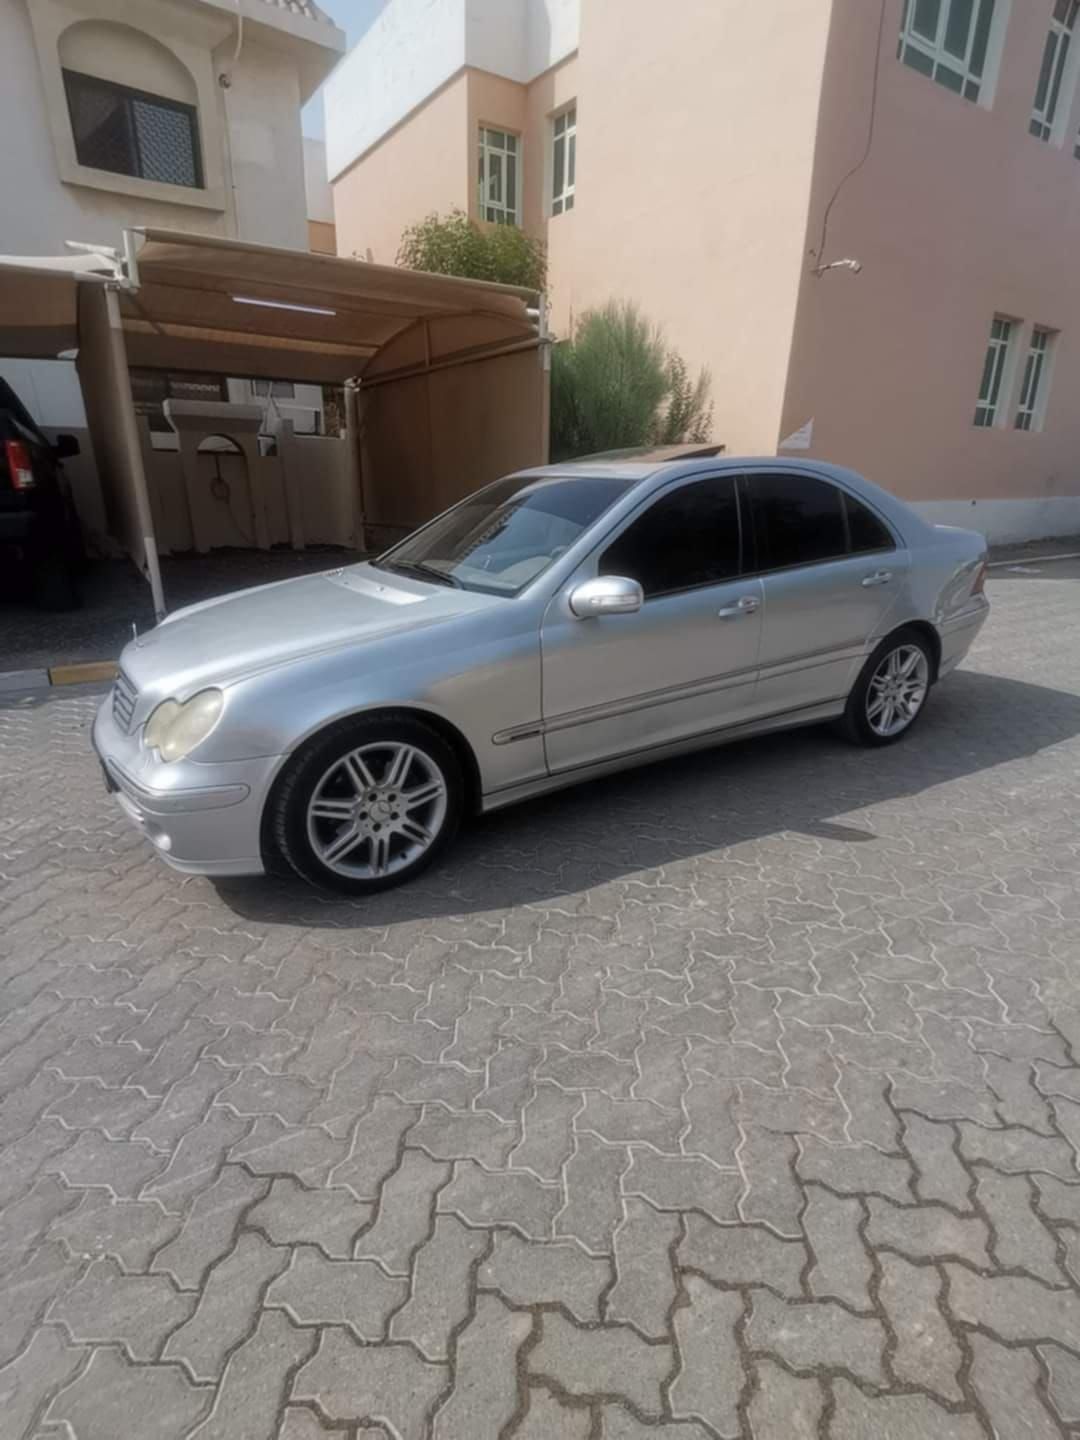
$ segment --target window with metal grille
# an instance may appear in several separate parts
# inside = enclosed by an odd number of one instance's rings
[[[576,105],[554,117],[552,124],[553,143],[552,162],[552,191],[551,214],[556,215],[572,209],[575,203],[576,153]]]
[[[1042,428],[1043,404],[1048,365],[1053,337],[1052,332],[1036,327],[1033,331],[1025,363],[1019,403],[1015,423],[1015,429],[1026,431]]]
[[[172,428],[164,414],[163,403],[165,399],[220,402],[229,400],[226,377],[210,374],[168,372],[149,369],[131,368],[130,375],[135,412],[147,417],[151,431],[156,433],[173,434]]]
[[[186,187],[201,188],[203,184],[196,108],[185,103],[140,91],[65,68],[63,74],[78,163],[95,169]]]
[[[518,135],[482,126],[479,132],[479,212],[482,219],[490,222],[517,226],[519,222],[520,142]]]
[[[1012,321],[999,317],[995,317],[984,364],[984,368],[974,423],[978,428],[992,428],[998,424],[998,410],[1013,338],[1014,326]]]
[[[984,82],[995,16],[996,0],[905,0],[898,56],[907,65],[971,101],[979,101]]]
[[[1077,21],[1080,16],[1080,0],[1056,0],[1055,6],[1044,50],[1030,126],[1031,135],[1048,142],[1053,138],[1058,115],[1068,113],[1069,103],[1061,104],[1066,87],[1066,78],[1069,71],[1069,57]]]

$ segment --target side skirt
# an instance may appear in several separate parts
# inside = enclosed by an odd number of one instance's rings
[[[481,813],[488,813],[540,795],[615,773],[767,733],[821,723],[837,718],[845,712],[846,696],[832,701],[774,715],[697,735],[681,740],[637,750],[601,762],[575,767],[485,794],[481,803]]]

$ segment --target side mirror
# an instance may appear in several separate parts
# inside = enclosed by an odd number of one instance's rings
[[[579,619],[596,618],[608,615],[633,613],[639,611],[644,601],[643,587],[636,581],[625,577],[613,576],[601,576],[584,582],[572,591],[569,597],[570,611]]]
[[[61,433],[56,436],[53,448],[55,457],[61,460],[77,457],[80,453],[80,445],[78,439],[73,435],[66,433]]]

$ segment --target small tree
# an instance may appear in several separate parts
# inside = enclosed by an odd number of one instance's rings
[[[445,217],[433,212],[404,231],[396,263],[411,269],[520,286],[535,290],[544,290],[547,273],[547,259],[544,245],[515,226],[503,225],[481,226],[457,208]]]
[[[611,301],[600,309],[585,312],[572,338],[556,346],[553,355],[551,412],[551,453],[554,461],[616,449],[685,442],[705,443],[711,427],[710,378],[706,369],[692,382],[683,358],[668,348],[658,327],[649,322],[632,303]]]

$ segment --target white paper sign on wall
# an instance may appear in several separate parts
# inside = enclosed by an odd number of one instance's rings
[[[814,421],[812,417],[806,424],[780,443],[779,450],[808,450],[812,447],[813,439]]]

